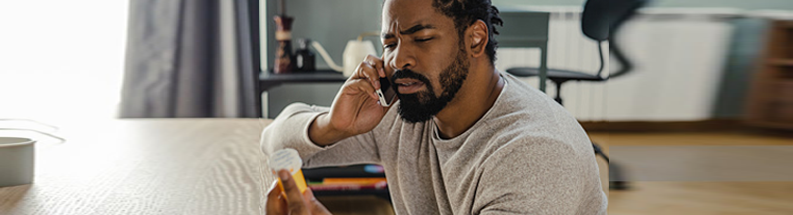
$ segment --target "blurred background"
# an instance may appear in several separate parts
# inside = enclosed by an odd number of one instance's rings
[[[118,116],[122,78],[124,73],[124,58],[127,34],[127,26],[129,2],[121,1],[79,0],[81,1],[47,1],[43,2],[7,1],[0,3],[0,25],[3,29],[0,35],[0,87],[0,118],[20,118],[43,119],[50,121],[74,120],[78,117],[105,118],[114,118]]]
[[[372,43],[374,53],[380,53],[380,40],[364,33],[380,30],[381,1],[364,0],[219,1],[215,0],[181,1],[108,1],[90,0],[5,1],[0,4],[0,119],[31,119],[55,125],[77,121],[112,120],[123,118],[274,118],[287,105],[295,101],[328,106],[345,78],[333,68],[341,67],[356,48],[350,45]],[[628,189],[610,190],[610,214],[793,214],[793,177],[789,167],[793,137],[793,2],[788,0],[646,0],[602,45],[605,61],[602,77],[612,77],[605,81],[567,81],[560,89],[565,106],[614,160],[620,170],[619,181]],[[547,68],[596,75],[600,66],[598,43],[582,34],[582,13],[586,0],[493,0],[493,4],[509,15],[507,34],[498,37],[505,45],[498,50],[496,66],[501,72],[520,67],[541,67],[544,53]],[[609,164],[600,159],[605,190],[609,191]],[[548,79],[544,87],[551,98],[557,95],[556,83]],[[275,70],[286,59],[295,64],[286,72]],[[524,82],[542,88],[538,77],[523,77]],[[274,16],[291,17],[293,22],[276,24]],[[545,47],[539,48],[526,41],[544,41]],[[616,43],[624,58],[614,57]],[[15,126],[2,120],[0,127]]]

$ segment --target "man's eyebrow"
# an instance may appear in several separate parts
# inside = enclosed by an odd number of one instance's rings
[[[422,30],[429,29],[436,29],[433,25],[425,24],[427,25],[422,24],[418,24],[406,30],[398,32],[403,35],[409,35],[417,32]],[[384,33],[380,36],[384,39],[389,39],[395,37],[394,34],[390,33]]]
[[[404,31],[400,31],[400,34],[404,34],[409,35],[422,30],[427,29],[435,29],[435,27],[431,25],[426,25],[418,24]]]

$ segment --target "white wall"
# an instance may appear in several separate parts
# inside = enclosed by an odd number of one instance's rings
[[[696,13],[688,15],[675,15],[680,11],[654,11],[663,15],[643,15],[626,24],[620,32],[620,43],[628,56],[635,65],[636,69],[627,75],[597,83],[583,82],[568,82],[563,85],[562,96],[566,108],[577,118],[584,121],[681,121],[710,119],[717,94],[732,28],[725,20],[713,19],[713,13]],[[548,67],[574,70],[594,74],[599,66],[596,43],[584,37],[580,32],[580,18],[572,13],[554,13],[551,20]],[[540,61],[527,59],[539,59],[539,52],[534,50],[516,49],[499,49],[498,54],[497,68],[503,71],[509,68],[519,66],[537,66]],[[553,84],[549,83],[547,93],[552,96],[556,93]],[[538,86],[538,78],[526,78],[527,83]],[[604,50],[608,50],[608,44],[604,44]]]
[[[651,0],[651,7],[725,7],[745,9],[765,9],[788,10],[793,10],[793,3],[789,0]],[[546,6],[550,5],[557,6],[578,6],[584,4],[585,0],[492,0],[494,5],[523,5]]]

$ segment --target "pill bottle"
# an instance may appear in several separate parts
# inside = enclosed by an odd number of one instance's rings
[[[302,165],[302,161],[297,151],[291,148],[287,148],[276,151],[270,158],[269,161],[272,173],[277,176],[277,172],[284,169],[289,171],[295,181],[297,186],[302,194],[307,188],[306,182],[301,169]],[[283,192],[283,185],[279,176],[278,179],[278,186]]]

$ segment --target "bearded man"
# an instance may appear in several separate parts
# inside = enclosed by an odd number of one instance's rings
[[[585,215],[606,214],[607,199],[601,187],[599,173],[590,140],[575,118],[552,99],[518,79],[495,68],[497,25],[502,24],[498,11],[489,0],[386,0],[383,5],[381,38],[384,50],[382,57],[368,56],[338,92],[331,107],[318,107],[299,103],[288,106],[262,134],[262,150],[268,155],[282,148],[296,148],[306,167],[335,166],[368,163],[381,164],[384,168],[394,209],[397,214],[580,214]],[[328,214],[323,206],[314,199],[310,190],[301,195],[287,171],[279,171],[284,184],[285,196],[276,187],[268,193],[267,214]],[[388,78],[399,100],[389,107],[382,106],[376,93],[381,87],[379,78]]]

